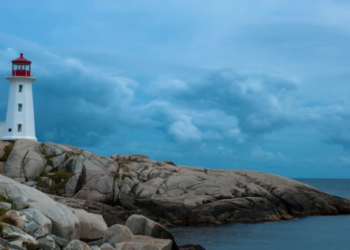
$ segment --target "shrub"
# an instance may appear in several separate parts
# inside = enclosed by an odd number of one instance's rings
[[[0,159],[0,161],[7,161],[8,158],[12,150],[14,145],[13,142],[10,142],[10,145],[5,146],[4,151],[5,153],[4,154]]]
[[[18,227],[18,224],[17,220],[11,215],[5,214],[1,216],[0,217],[0,223],[4,223]]]
[[[49,186],[44,182],[42,181],[40,177],[39,177],[36,179],[37,183],[37,186],[46,188],[47,189],[50,191],[54,191],[57,193],[59,192],[57,191],[64,189],[66,184],[71,177],[75,175],[75,173],[71,172],[44,172],[39,176],[43,177],[48,177],[52,179],[55,183],[54,185],[50,186]]]
[[[0,208],[0,216],[4,215],[8,210],[4,208]]]

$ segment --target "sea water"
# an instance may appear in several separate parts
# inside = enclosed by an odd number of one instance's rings
[[[224,250],[228,249],[239,250],[275,250],[273,249],[283,250],[350,250],[350,215],[338,215],[336,216],[309,216],[286,221],[255,223],[237,223],[214,226],[192,226],[172,228],[170,229],[179,245],[192,244],[200,244],[208,250]],[[350,179],[295,179],[301,182],[305,183],[330,194],[350,199]]]

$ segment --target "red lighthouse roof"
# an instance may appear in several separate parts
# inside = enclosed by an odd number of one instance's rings
[[[20,53],[20,57],[11,61],[13,62],[11,63],[16,64],[31,64],[31,61],[23,57],[23,53]]]

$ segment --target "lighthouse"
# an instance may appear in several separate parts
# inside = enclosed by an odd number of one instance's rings
[[[28,140],[37,141],[35,130],[34,110],[33,103],[32,84],[36,79],[31,72],[31,61],[23,57],[22,52],[19,58],[12,61],[12,73],[5,78],[10,82],[10,88],[8,102],[6,121],[4,122],[0,122],[0,139],[3,140],[28,139]]]

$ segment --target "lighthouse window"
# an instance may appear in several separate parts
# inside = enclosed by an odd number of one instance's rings
[[[22,104],[19,104],[18,107],[18,111],[21,112],[22,112]]]
[[[8,132],[12,132],[12,129],[10,128],[9,127]]]
[[[19,92],[21,93],[23,89],[23,85],[19,85]]]
[[[22,125],[20,124],[18,124],[18,132],[22,132]]]

